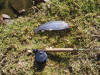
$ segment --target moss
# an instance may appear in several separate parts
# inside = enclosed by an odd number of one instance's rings
[[[99,70],[98,61],[97,61],[93,58],[98,52],[99,51],[89,52],[75,52],[55,53],[48,53],[48,61],[46,64],[45,68],[40,72],[39,70],[35,70],[34,67],[34,54],[28,55],[26,48],[27,49],[44,49],[47,47],[51,47],[62,48],[62,47],[66,48],[70,47],[75,48],[92,48],[99,47],[100,45],[99,39],[96,37],[91,36],[97,34],[98,36],[100,26],[99,21],[99,5],[97,5],[97,0],[84,0],[84,2],[79,0],[52,0],[46,3],[41,3],[35,7],[35,8],[28,11],[32,13],[30,13],[26,16],[17,18],[18,19],[14,19],[12,24],[2,25],[0,25],[0,56],[1,54],[0,61],[0,65],[2,73],[7,74],[22,74],[31,75],[35,74],[40,75],[40,74],[47,75],[45,74],[52,75],[50,74],[61,75],[66,75],[66,73],[70,75],[86,74],[87,75],[90,73],[90,74],[94,74],[98,75],[99,74]],[[50,21],[52,20],[63,20],[67,22],[73,26],[72,29],[68,30],[60,31],[56,31],[48,32],[50,31],[42,32],[37,33],[39,34],[34,34],[34,31],[37,27],[46,22]],[[5,62],[7,63],[3,64],[3,61]],[[86,63],[88,63],[87,65],[86,67]],[[23,64],[25,65],[20,65]],[[93,56],[92,54],[93,52]]]

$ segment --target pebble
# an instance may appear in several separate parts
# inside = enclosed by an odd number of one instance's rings
[[[0,24],[11,24],[12,22],[11,17],[10,16],[6,14],[2,14],[1,16],[0,14]]]

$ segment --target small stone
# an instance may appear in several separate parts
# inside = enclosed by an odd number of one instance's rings
[[[2,19],[11,19],[11,17],[6,14],[4,14],[0,15],[4,18]]]
[[[28,50],[28,53],[32,53],[32,51],[30,50]]]
[[[0,24],[11,24],[12,22],[11,17],[6,14],[2,14],[1,16],[0,14]]]
[[[49,0],[44,0],[44,2],[47,2],[51,0]]]

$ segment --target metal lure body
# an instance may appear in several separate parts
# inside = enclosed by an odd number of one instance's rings
[[[38,27],[35,31],[35,33],[36,33],[41,30],[42,31],[47,30],[51,31],[52,30],[61,30],[65,29],[70,28],[69,24],[63,21],[52,21],[48,22]]]

